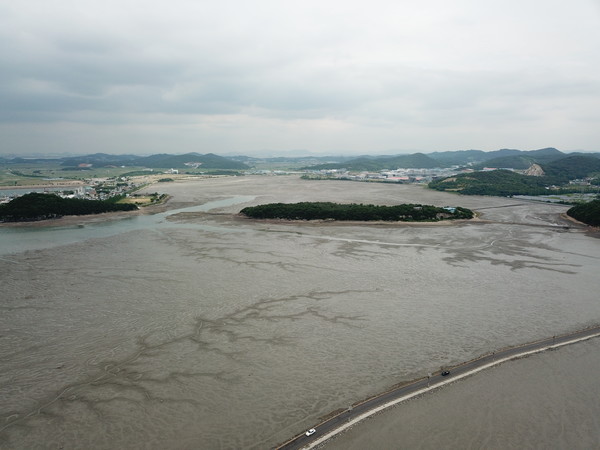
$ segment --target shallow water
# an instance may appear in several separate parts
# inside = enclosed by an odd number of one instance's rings
[[[11,253],[22,252],[26,250],[39,250],[84,241],[91,238],[108,237],[132,231],[151,230],[159,229],[165,226],[173,229],[177,224],[166,222],[170,216],[181,213],[200,212],[206,212],[212,209],[225,207],[252,200],[254,196],[235,196],[229,198],[208,202],[200,205],[176,209],[150,215],[136,215],[119,217],[109,221],[86,222],[87,216],[82,216],[80,224],[65,226],[54,226],[50,221],[47,227],[14,227],[6,226],[0,229],[0,255],[6,255]],[[196,227],[203,227],[201,224]]]
[[[309,182],[289,177],[241,177],[161,186],[182,208],[219,200],[226,202],[198,209],[171,211],[159,219],[150,215],[148,225],[130,227],[122,221],[83,228],[84,235],[73,229],[37,231],[41,244],[5,252],[0,264],[2,283],[0,355],[1,446],[8,448],[62,447],[121,448],[263,448],[275,445],[316,422],[319,417],[375,393],[395,383],[499,348],[598,323],[600,316],[597,275],[600,264],[600,242],[574,230],[565,231],[557,214],[566,210],[563,206],[524,203],[509,199],[455,196],[414,187],[344,182]],[[303,200],[390,203],[412,202],[480,208],[484,218],[495,223],[439,226],[253,223],[230,215],[248,204]],[[9,241],[29,240],[29,230],[11,231]]]

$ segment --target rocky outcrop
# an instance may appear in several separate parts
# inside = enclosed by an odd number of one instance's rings
[[[544,172],[540,165],[534,163],[526,170],[524,174],[526,175],[533,176],[543,176]]]

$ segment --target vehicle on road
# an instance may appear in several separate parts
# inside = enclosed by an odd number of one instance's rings
[[[312,428],[308,430],[305,433],[306,436],[310,436],[316,432],[316,429]]]
[[[445,370],[441,372],[441,374],[442,376],[446,376],[450,374],[451,373],[447,370]]]

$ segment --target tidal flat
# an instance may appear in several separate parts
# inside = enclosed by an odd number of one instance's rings
[[[173,196],[164,212],[74,226],[0,229],[0,269],[2,286],[0,326],[0,448],[208,448],[269,448],[318,422],[319,418],[396,384],[504,347],[597,324],[600,320],[600,241],[560,218],[566,206],[495,197],[463,197],[410,185],[301,180],[296,176],[269,177],[247,176],[154,185],[148,189]],[[275,202],[324,201],[384,204],[415,203],[464,207],[479,211],[481,221],[445,225],[366,224],[259,222],[236,215],[245,206]]]
[[[328,450],[392,449],[433,449],[438,448],[461,449],[512,449],[537,448],[550,450],[575,449],[587,450],[598,447],[600,428],[600,386],[597,380],[600,369],[600,338],[590,340],[507,363],[414,400],[399,405],[360,423],[326,443],[323,447]]]

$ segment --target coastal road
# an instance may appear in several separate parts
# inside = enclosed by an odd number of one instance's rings
[[[600,336],[600,326],[596,326],[560,336],[554,336],[534,342],[514,347],[503,349],[453,367],[444,368],[450,373],[445,376],[438,372],[395,388],[359,403],[314,426],[316,431],[312,436],[307,436],[303,433],[276,447],[277,450],[286,450],[312,448],[324,442],[343,430],[376,413],[396,404],[477,372],[509,360],[515,359],[531,354]]]

